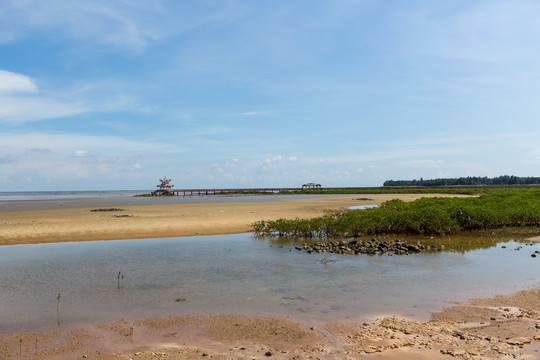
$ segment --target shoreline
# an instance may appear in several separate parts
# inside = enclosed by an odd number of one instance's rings
[[[540,287],[506,295],[499,295],[484,299],[470,299],[432,314],[429,321],[413,321],[400,316],[381,317],[373,321],[358,323],[323,323],[300,321],[293,318],[278,316],[251,316],[239,314],[187,314],[163,318],[134,320],[92,324],[74,329],[60,329],[42,332],[25,332],[0,335],[0,355],[9,358],[71,359],[82,358],[101,360],[126,359],[198,359],[202,358],[225,359],[258,359],[271,357],[277,359],[305,359],[309,358],[328,359],[374,359],[383,360],[442,359],[446,358],[471,359],[534,358],[540,354]]]
[[[30,244],[75,241],[110,240],[215,235],[253,232],[250,224],[263,219],[268,220],[282,218],[311,218],[324,215],[325,210],[345,209],[358,205],[374,205],[396,198],[406,201],[411,201],[428,196],[436,197],[457,195],[435,194],[368,194],[368,198],[353,195],[317,196],[287,198],[270,196],[266,198],[250,199],[239,197],[229,197],[225,199],[163,199],[163,203],[156,203],[155,199],[150,203],[129,198],[116,198],[102,199],[97,203],[91,199],[79,199],[70,202],[53,200],[42,200],[37,209],[32,209],[37,203],[26,200],[22,202],[0,203],[0,245]],[[115,212],[90,212],[103,207],[123,209]]]

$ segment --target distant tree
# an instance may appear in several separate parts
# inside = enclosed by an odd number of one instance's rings
[[[480,185],[535,185],[540,184],[540,177],[521,177],[505,175],[493,178],[483,177],[471,177],[449,178],[427,179],[420,178],[419,180],[386,180],[382,186],[454,186],[459,185],[463,186]]]

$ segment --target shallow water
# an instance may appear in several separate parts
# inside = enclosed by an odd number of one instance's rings
[[[25,245],[0,247],[0,332],[8,332],[55,328],[59,323],[62,328],[93,322],[157,317],[192,312],[212,312],[283,315],[309,321],[331,321],[366,320],[383,313],[400,314],[425,320],[431,311],[438,311],[450,301],[462,301],[472,297],[485,297],[500,293],[510,293],[539,285],[540,260],[529,255],[540,248],[540,244],[529,246],[510,241],[487,249],[458,252],[425,253],[406,256],[331,255],[309,254],[292,249],[290,244],[281,246],[268,240],[253,239],[248,233],[218,236]],[[512,250],[519,245],[524,247],[519,251]],[[117,277],[120,271],[124,279]],[[187,301],[175,301],[181,297]]]
[[[380,205],[372,204],[370,205],[361,205],[353,206],[349,207],[349,209],[354,210],[363,210],[367,209],[374,208],[378,207]]]

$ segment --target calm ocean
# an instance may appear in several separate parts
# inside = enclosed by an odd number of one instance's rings
[[[140,194],[146,194],[150,193],[150,190],[111,190],[109,191],[37,191],[21,192],[17,191],[13,192],[0,192],[0,201],[34,200],[52,200],[59,199],[82,198],[105,197],[129,197]]]

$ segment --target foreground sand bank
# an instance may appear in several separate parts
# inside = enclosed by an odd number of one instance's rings
[[[23,244],[53,242],[148,238],[243,233],[252,231],[250,224],[261,219],[294,218],[308,218],[322,216],[327,209],[345,209],[351,206],[377,204],[396,198],[409,201],[428,196],[453,196],[455,195],[378,194],[348,195],[296,198],[273,200],[271,196],[263,198],[259,201],[250,201],[220,202],[218,197],[214,202],[173,203],[134,205],[122,203],[116,206],[112,199],[107,208],[121,208],[123,211],[101,212],[91,212],[97,207],[85,205],[84,198],[77,207],[43,209],[43,203],[40,203],[40,210],[31,210],[32,202],[28,203],[25,210],[15,209],[13,204],[10,209],[9,203],[0,210],[0,245]]]
[[[260,359],[264,358],[287,359],[357,359],[400,360],[455,359],[536,359],[540,357],[540,287],[510,295],[502,295],[489,299],[474,299],[434,314],[428,322],[413,321],[398,317],[384,317],[368,323],[300,323],[288,318],[237,315],[199,314],[184,315],[161,319],[150,319],[97,324],[74,330],[60,330],[41,333],[33,332],[0,335],[0,358],[76,359],[83,358],[104,360],[123,359]]]

